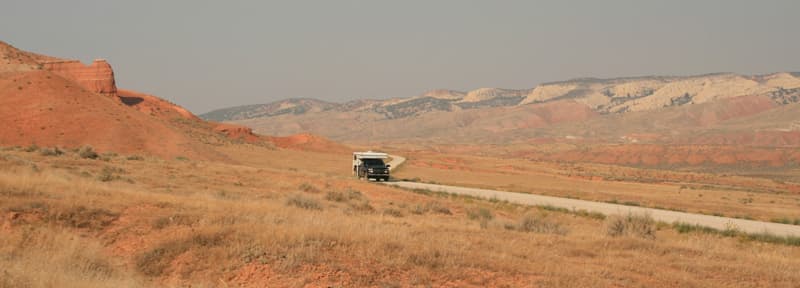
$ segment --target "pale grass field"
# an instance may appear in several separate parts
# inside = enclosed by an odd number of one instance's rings
[[[429,196],[350,179],[348,167],[338,168],[340,155],[313,154],[281,150],[261,151],[227,148],[226,154],[239,153],[250,161],[240,165],[186,160],[126,160],[126,156],[111,156],[108,161],[81,159],[73,154],[45,157],[34,152],[0,151],[0,280],[0,287],[173,287],[189,285],[196,287],[658,287],[793,287],[800,282],[800,247],[782,246],[698,233],[680,234],[669,228],[653,225],[656,237],[608,236],[607,220],[481,200],[435,195]],[[112,175],[103,178],[105,168]]]

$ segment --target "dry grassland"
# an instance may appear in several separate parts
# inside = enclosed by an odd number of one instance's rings
[[[800,282],[800,247],[776,245],[699,233],[681,234],[639,216],[629,219],[603,219],[504,203],[440,195],[426,195],[349,179],[348,155],[297,152],[241,146],[223,149],[242,165],[195,161],[191,159],[164,160],[126,155],[101,155],[96,159],[83,159],[75,152],[46,156],[39,152],[8,148],[0,152],[0,287],[140,287],[144,286],[249,287],[585,287],[593,286],[704,287],[710,286],[791,287]]]

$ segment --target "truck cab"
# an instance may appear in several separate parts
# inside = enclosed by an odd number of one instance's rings
[[[390,165],[385,164],[384,159],[388,159],[388,154],[370,151],[366,152],[353,152],[353,173],[357,178],[366,180],[373,179],[377,181],[383,180],[384,181],[388,181],[390,177]]]

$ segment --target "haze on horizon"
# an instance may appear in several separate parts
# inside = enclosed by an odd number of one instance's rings
[[[749,74],[800,71],[799,1],[346,1],[74,1],[11,1],[5,2],[0,12],[0,39],[23,50],[89,62],[94,58],[107,58],[115,70],[118,87],[154,94],[201,113],[224,107],[271,102],[280,99],[305,97],[337,102],[365,98],[410,97],[438,87],[465,91],[482,87],[531,88],[540,83],[582,77],[604,78],[652,75],[687,75],[723,72]]]

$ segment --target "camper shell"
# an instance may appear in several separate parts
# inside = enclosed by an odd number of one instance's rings
[[[358,178],[367,180],[371,178],[377,181],[381,180],[388,181],[390,176],[389,170],[390,166],[385,164],[384,159],[388,159],[389,155],[385,153],[368,151],[366,152],[354,152],[353,154],[352,173]]]

